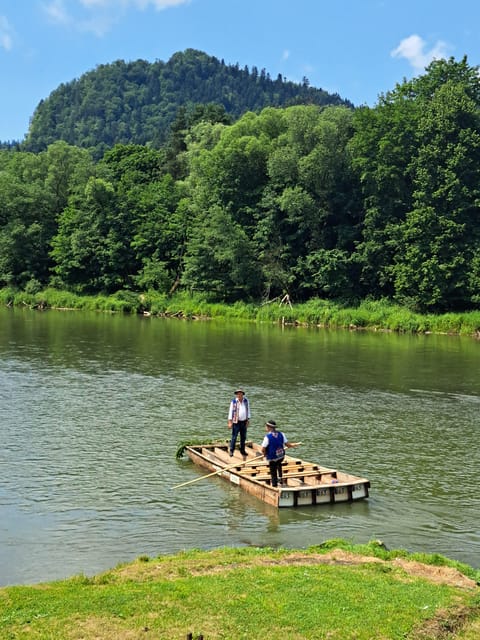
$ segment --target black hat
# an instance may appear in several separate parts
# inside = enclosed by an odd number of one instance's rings
[[[268,420],[265,424],[265,426],[275,429],[276,429],[276,425],[277,427],[275,420]]]

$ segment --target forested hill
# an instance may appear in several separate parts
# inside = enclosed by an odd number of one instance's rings
[[[270,301],[286,294],[295,302],[317,298],[350,301],[390,299],[411,309],[436,313],[480,309],[480,78],[477,67],[470,66],[465,58],[458,62],[453,59],[433,61],[422,76],[404,82],[383,96],[375,107],[299,105],[250,111],[229,124],[223,105],[199,104],[191,110],[179,106],[164,145],[117,144],[95,159],[88,149],[58,139],[38,154],[19,148],[0,149],[0,285],[37,293],[45,286],[85,294],[156,291],[166,296],[175,291],[199,292],[211,301]],[[130,99],[128,93],[107,105],[123,114]]]
[[[332,105],[353,105],[336,94],[330,94],[321,89],[310,87],[307,78],[300,84],[287,81],[280,75],[273,81],[265,70],[229,65],[200,51],[189,49],[173,55],[167,62],[157,61],[152,63],[142,60],[127,62],[120,60],[97,68],[68,83],[62,84],[36,107],[23,148],[35,152],[42,151],[55,141],[62,140],[79,147],[90,148],[98,158],[107,149],[118,143],[149,144],[157,148],[165,142],[170,127],[180,106],[188,108],[200,104],[219,104],[234,121],[247,111],[258,111],[267,106],[287,106],[299,104]]]

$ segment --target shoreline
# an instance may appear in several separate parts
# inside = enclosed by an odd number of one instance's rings
[[[300,303],[262,303],[240,302],[231,303],[213,302],[200,295],[176,294],[171,297],[153,292],[140,292],[123,291],[107,296],[80,296],[70,292],[48,289],[33,294],[9,289],[0,289],[0,303],[11,309],[19,308],[40,311],[54,310],[63,311],[91,311],[111,313],[137,314],[145,317],[172,318],[188,321],[203,321],[246,322],[278,325],[284,327],[313,328],[331,330],[368,331],[416,335],[436,335],[469,337],[476,340],[480,339],[480,311],[447,312],[442,314],[421,314],[384,300],[360,302],[357,306],[346,307],[343,303],[328,300],[316,299]]]

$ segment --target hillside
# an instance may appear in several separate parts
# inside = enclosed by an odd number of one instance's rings
[[[336,94],[330,94],[321,89],[310,87],[307,78],[300,84],[287,81],[280,75],[273,81],[265,70],[231,65],[197,50],[190,49],[173,55],[166,63],[158,60],[153,63],[142,60],[127,62],[121,60],[98,67],[67,83],[62,84],[36,107],[23,148],[28,151],[38,152],[59,139],[73,145],[94,150],[97,157],[116,143],[148,144],[158,148],[165,142],[169,128],[180,106],[189,107],[200,104],[220,104],[234,121],[247,111],[258,111],[267,106],[287,106],[296,104],[341,105],[354,106]]]

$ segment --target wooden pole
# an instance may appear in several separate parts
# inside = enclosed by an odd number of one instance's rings
[[[250,464],[258,464],[258,460],[261,456],[258,457],[247,461],[246,462],[246,467]],[[297,442],[295,443],[291,443],[289,448],[294,448],[299,446],[303,444],[302,442]],[[268,460],[265,460],[262,464],[268,465]]]
[[[263,454],[262,454],[251,460],[247,460],[240,463],[235,463],[227,466],[219,470],[192,480],[173,486],[172,489],[176,489],[181,487],[186,486],[205,479],[222,473],[225,471],[238,467],[246,465],[248,462],[252,462],[258,459],[263,458]]]

